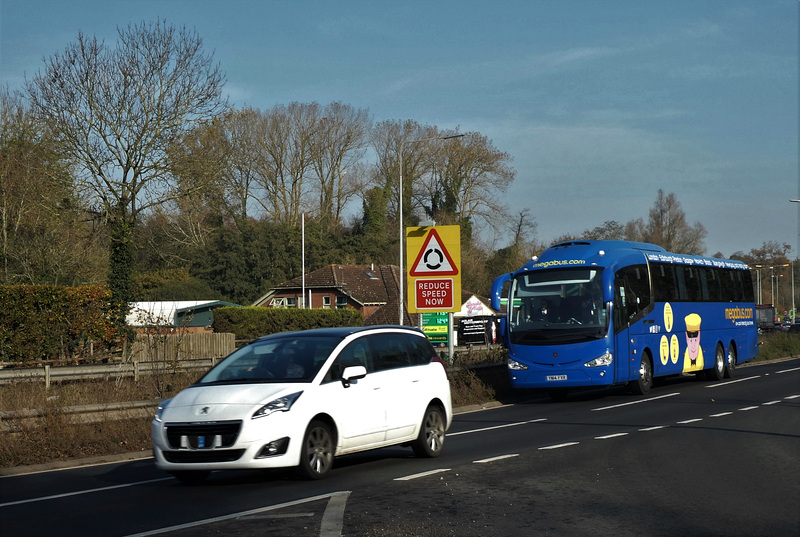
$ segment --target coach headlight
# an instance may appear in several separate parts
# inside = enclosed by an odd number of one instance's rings
[[[271,401],[258,409],[251,417],[253,419],[267,416],[276,412],[285,412],[289,411],[295,402],[303,392],[301,391],[288,395],[282,396]]]
[[[511,358],[508,358],[508,369],[516,371],[527,370],[528,366],[517,361]]]
[[[606,351],[606,353],[601,356],[589,361],[584,364],[585,367],[598,367],[611,365],[613,362],[613,355],[610,351]]]

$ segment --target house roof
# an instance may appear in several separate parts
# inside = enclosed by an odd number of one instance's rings
[[[327,266],[307,274],[305,278],[305,289],[334,288],[362,305],[381,305],[385,304],[398,295],[399,267],[392,265],[337,265]],[[300,292],[302,288],[302,277],[298,277],[275,286],[265,295],[257,300],[253,305],[258,306],[266,305],[273,296],[281,292],[290,291]]]

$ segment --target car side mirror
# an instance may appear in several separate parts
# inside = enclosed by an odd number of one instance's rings
[[[345,388],[349,388],[351,383],[356,380],[364,378],[367,374],[367,369],[363,366],[350,366],[345,368],[342,374],[342,383]]]

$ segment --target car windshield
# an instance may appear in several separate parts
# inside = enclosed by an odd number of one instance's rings
[[[602,269],[598,268],[575,268],[534,271],[519,275],[513,280],[510,294],[509,323],[511,341],[518,344],[539,345],[574,343],[605,337],[608,324],[608,317],[602,291],[601,279]]]
[[[341,339],[329,337],[287,336],[267,339],[252,343],[234,352],[212,369],[198,381],[198,384],[248,382],[308,382],[314,378]]]

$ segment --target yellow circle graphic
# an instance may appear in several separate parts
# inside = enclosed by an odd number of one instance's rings
[[[673,325],[673,312],[670,304],[665,302],[664,309],[664,320],[665,328],[667,332],[671,332]]]
[[[670,341],[670,356],[672,364],[677,364],[679,357],[679,343],[677,335],[673,334]]]
[[[670,355],[670,349],[668,340],[666,335],[662,335],[660,342],[660,357],[662,365],[666,365],[668,363]]]

